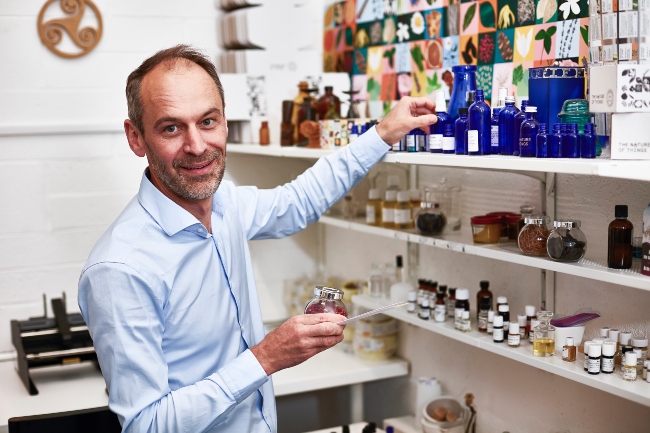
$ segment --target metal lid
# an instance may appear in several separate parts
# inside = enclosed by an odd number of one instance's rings
[[[314,294],[318,297],[324,299],[342,300],[344,294],[341,290],[324,286],[316,286],[314,289]]]
[[[557,220],[559,221],[554,221],[554,224],[553,224],[555,228],[568,228],[566,229],[578,228],[582,225],[580,220]]]
[[[533,224],[540,225],[544,224],[545,226],[547,219],[547,217],[543,216],[532,216],[530,217],[526,217],[524,220],[525,224]]]
[[[420,205],[421,208],[433,208],[435,209],[440,207],[439,203],[435,202],[430,202],[423,201]]]

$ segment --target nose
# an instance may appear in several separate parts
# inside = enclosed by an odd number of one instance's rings
[[[184,140],[183,151],[186,153],[199,156],[203,154],[206,151],[207,145],[203,138],[201,133],[194,125],[190,125],[186,131],[184,136]]]

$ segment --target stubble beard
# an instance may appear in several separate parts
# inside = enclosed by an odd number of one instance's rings
[[[188,200],[203,200],[214,195],[218,188],[221,182],[225,171],[226,161],[226,157],[221,149],[217,149],[211,152],[202,155],[198,157],[187,157],[173,161],[171,169],[164,164],[156,155],[148,144],[144,143],[149,151],[147,155],[151,168],[155,174],[168,189],[178,196]],[[214,167],[211,172],[199,177],[193,177],[189,178],[185,176],[178,171],[178,167],[193,164],[209,163],[214,160]]]

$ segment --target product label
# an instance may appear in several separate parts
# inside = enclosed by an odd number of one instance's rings
[[[588,354],[585,354],[584,359],[584,364],[583,368],[586,370],[588,370],[589,363],[589,359],[587,355]]]
[[[488,322],[487,325],[487,330],[488,334],[492,334],[494,330],[493,323],[494,322]]]
[[[423,152],[428,150],[427,147],[427,136],[423,135],[420,135],[416,136],[416,143],[417,151],[419,151]]]
[[[467,133],[467,140],[468,152],[478,152],[479,150],[478,130],[468,130]]]
[[[420,308],[419,314],[419,318],[428,320],[430,317],[430,310],[427,306],[427,308]]]
[[[632,60],[632,44],[630,43],[625,43],[623,44],[619,44],[619,50],[618,57],[619,61],[630,60]]]
[[[623,378],[626,380],[636,380],[637,374],[637,372],[636,367],[629,367],[623,366],[622,369],[623,374]]]
[[[603,14],[601,18],[602,26],[602,39],[606,40],[610,39],[615,39],[618,37],[618,33],[617,14],[613,13],[609,13],[607,14]]]
[[[369,224],[376,224],[376,222],[375,207],[371,205],[367,205],[366,208],[366,223]]]
[[[462,316],[462,312],[465,311],[461,308],[455,308],[454,313],[455,320],[454,325],[456,329],[460,329],[461,327]]]
[[[453,137],[443,137],[442,140],[443,151],[454,151],[455,149],[455,138]]]
[[[568,348],[563,348],[562,351],[562,359],[566,359],[565,360],[569,358],[569,352]]]
[[[630,11],[628,12],[623,12],[619,13],[619,19],[618,38],[636,38],[638,35],[638,11]]]
[[[434,314],[434,320],[437,322],[444,322],[446,318],[446,305],[442,304],[437,304],[435,305]]]
[[[633,0],[618,0],[618,11],[625,11],[632,10],[633,8]]]
[[[407,135],[406,138],[406,142],[407,152],[415,152],[416,150],[415,136],[413,135]]]
[[[600,362],[600,358],[592,359],[593,358],[588,358],[588,373],[596,374],[600,372],[600,368],[601,366]]]
[[[603,357],[602,360],[602,365],[601,367],[603,372],[605,372],[610,373],[614,371],[615,365],[614,359],[612,356],[611,358]]]
[[[606,45],[602,47],[601,55],[603,63],[604,62],[612,62],[617,60],[618,58],[618,48],[616,44],[612,44],[610,45]]]
[[[600,19],[600,17],[596,15],[597,16],[591,16],[589,19],[590,27],[589,25],[590,41],[594,41],[602,39]],[[591,30],[594,29],[596,30]]]
[[[521,339],[525,339],[525,328],[520,328],[519,334]]]
[[[460,330],[466,332],[471,330],[471,320],[469,319],[461,319],[461,325]]]
[[[521,138],[520,136],[519,144],[520,148],[528,148],[531,144],[532,138],[528,136],[522,136]]]
[[[401,151],[401,142],[396,142],[398,143],[393,144],[392,149],[394,152],[398,152]]]
[[[601,12],[604,13],[609,13],[613,12],[613,0],[601,0]]]
[[[508,345],[513,346],[518,346],[520,343],[520,336],[517,332],[517,334],[512,334],[512,333],[508,335]]]
[[[361,339],[360,343],[365,351],[374,352],[382,350],[384,347],[384,342],[380,339],[364,338],[362,339]]]
[[[446,301],[447,305],[447,316],[450,318],[454,318],[455,316],[455,300],[451,300],[449,299]]]
[[[409,224],[411,221],[411,213],[410,209],[395,209],[394,212],[394,220],[396,224]]]
[[[639,12],[640,16],[639,17],[639,36],[646,38],[650,36],[650,10],[643,10]]]
[[[442,150],[443,148],[443,138],[442,134],[431,134],[430,137],[430,149],[433,150]]]
[[[499,328],[494,328],[493,331],[493,341],[498,342],[502,342],[504,339],[504,333],[503,329]]]
[[[493,149],[499,147],[499,126],[497,125],[491,125],[491,146]]]
[[[479,316],[478,321],[478,328],[481,329],[487,329],[488,326],[487,317]]]
[[[382,208],[382,222],[387,223],[394,223],[395,219],[394,218],[394,209],[390,208]]]

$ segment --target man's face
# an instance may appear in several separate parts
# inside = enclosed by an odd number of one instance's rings
[[[152,183],[166,195],[172,199],[179,198],[192,201],[209,199],[216,191],[222,179],[225,169],[226,155],[227,123],[223,111],[223,104],[216,85],[209,75],[199,65],[186,61],[181,61],[172,66],[168,64],[161,64],[144,77],[141,88],[141,96],[144,108],[142,138],[149,164]]]

